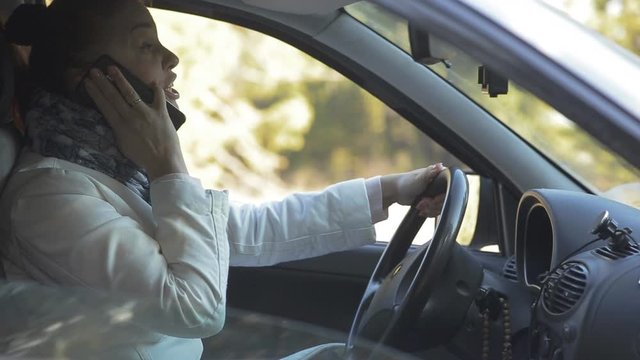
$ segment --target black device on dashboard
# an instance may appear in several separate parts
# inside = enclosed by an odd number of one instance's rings
[[[92,65],[90,69],[97,68],[106,74],[108,66],[114,66],[118,67],[123,75],[144,102],[148,104],[153,103],[154,96],[154,92],[152,88],[130,72],[129,70],[117,62],[108,55],[105,54],[99,57],[97,61]],[[167,101],[166,104],[167,110],[171,120],[176,130],[182,125],[183,125],[186,119],[185,115],[172,104]],[[87,72],[77,87],[76,92],[77,101],[85,105],[97,107],[87,92],[84,83],[84,79],[90,74]]]

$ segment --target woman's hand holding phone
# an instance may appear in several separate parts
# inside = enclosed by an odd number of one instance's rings
[[[107,71],[111,81],[98,69],[92,69],[89,76],[84,80],[87,92],[113,129],[119,149],[131,160],[139,166],[145,169],[151,181],[166,174],[175,173],[187,173],[185,162],[181,151],[177,134],[167,111],[165,94],[158,84],[154,84],[154,102],[149,105],[144,102],[125,78],[118,68],[114,66],[110,66]]]

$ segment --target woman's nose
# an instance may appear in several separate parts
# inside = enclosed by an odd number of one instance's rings
[[[165,52],[163,60],[163,66],[168,69],[170,70],[174,68],[178,65],[179,61],[179,60],[178,56],[169,50],[165,48],[164,47]]]

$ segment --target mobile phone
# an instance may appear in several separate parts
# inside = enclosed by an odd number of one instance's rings
[[[153,89],[108,55],[105,54],[99,57],[92,65],[89,69],[97,68],[106,74],[108,66],[117,66],[123,75],[144,102],[152,105],[154,97]],[[89,72],[87,71],[76,89],[75,100],[86,106],[97,107],[87,92],[84,83],[84,79],[88,76]],[[169,116],[175,129],[178,130],[184,123],[186,119],[185,115],[171,103],[167,101],[166,105]]]

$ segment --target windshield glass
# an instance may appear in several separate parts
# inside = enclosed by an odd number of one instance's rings
[[[513,82],[509,83],[508,94],[491,97],[483,91],[478,83],[478,74],[480,63],[461,50],[454,47],[446,43],[447,60],[428,67],[478,104],[558,165],[593,191],[637,207],[640,207],[639,182],[640,171],[583,130],[572,121],[548,105]],[[406,21],[374,5],[367,3],[358,3],[347,7],[345,11],[376,31],[370,24],[377,20],[376,27],[387,26],[387,30],[379,33],[390,41],[404,48],[403,43],[396,43],[396,39],[407,34]],[[402,32],[395,32],[393,36],[387,35],[400,26],[406,27]],[[386,20],[381,23],[378,19]]]

